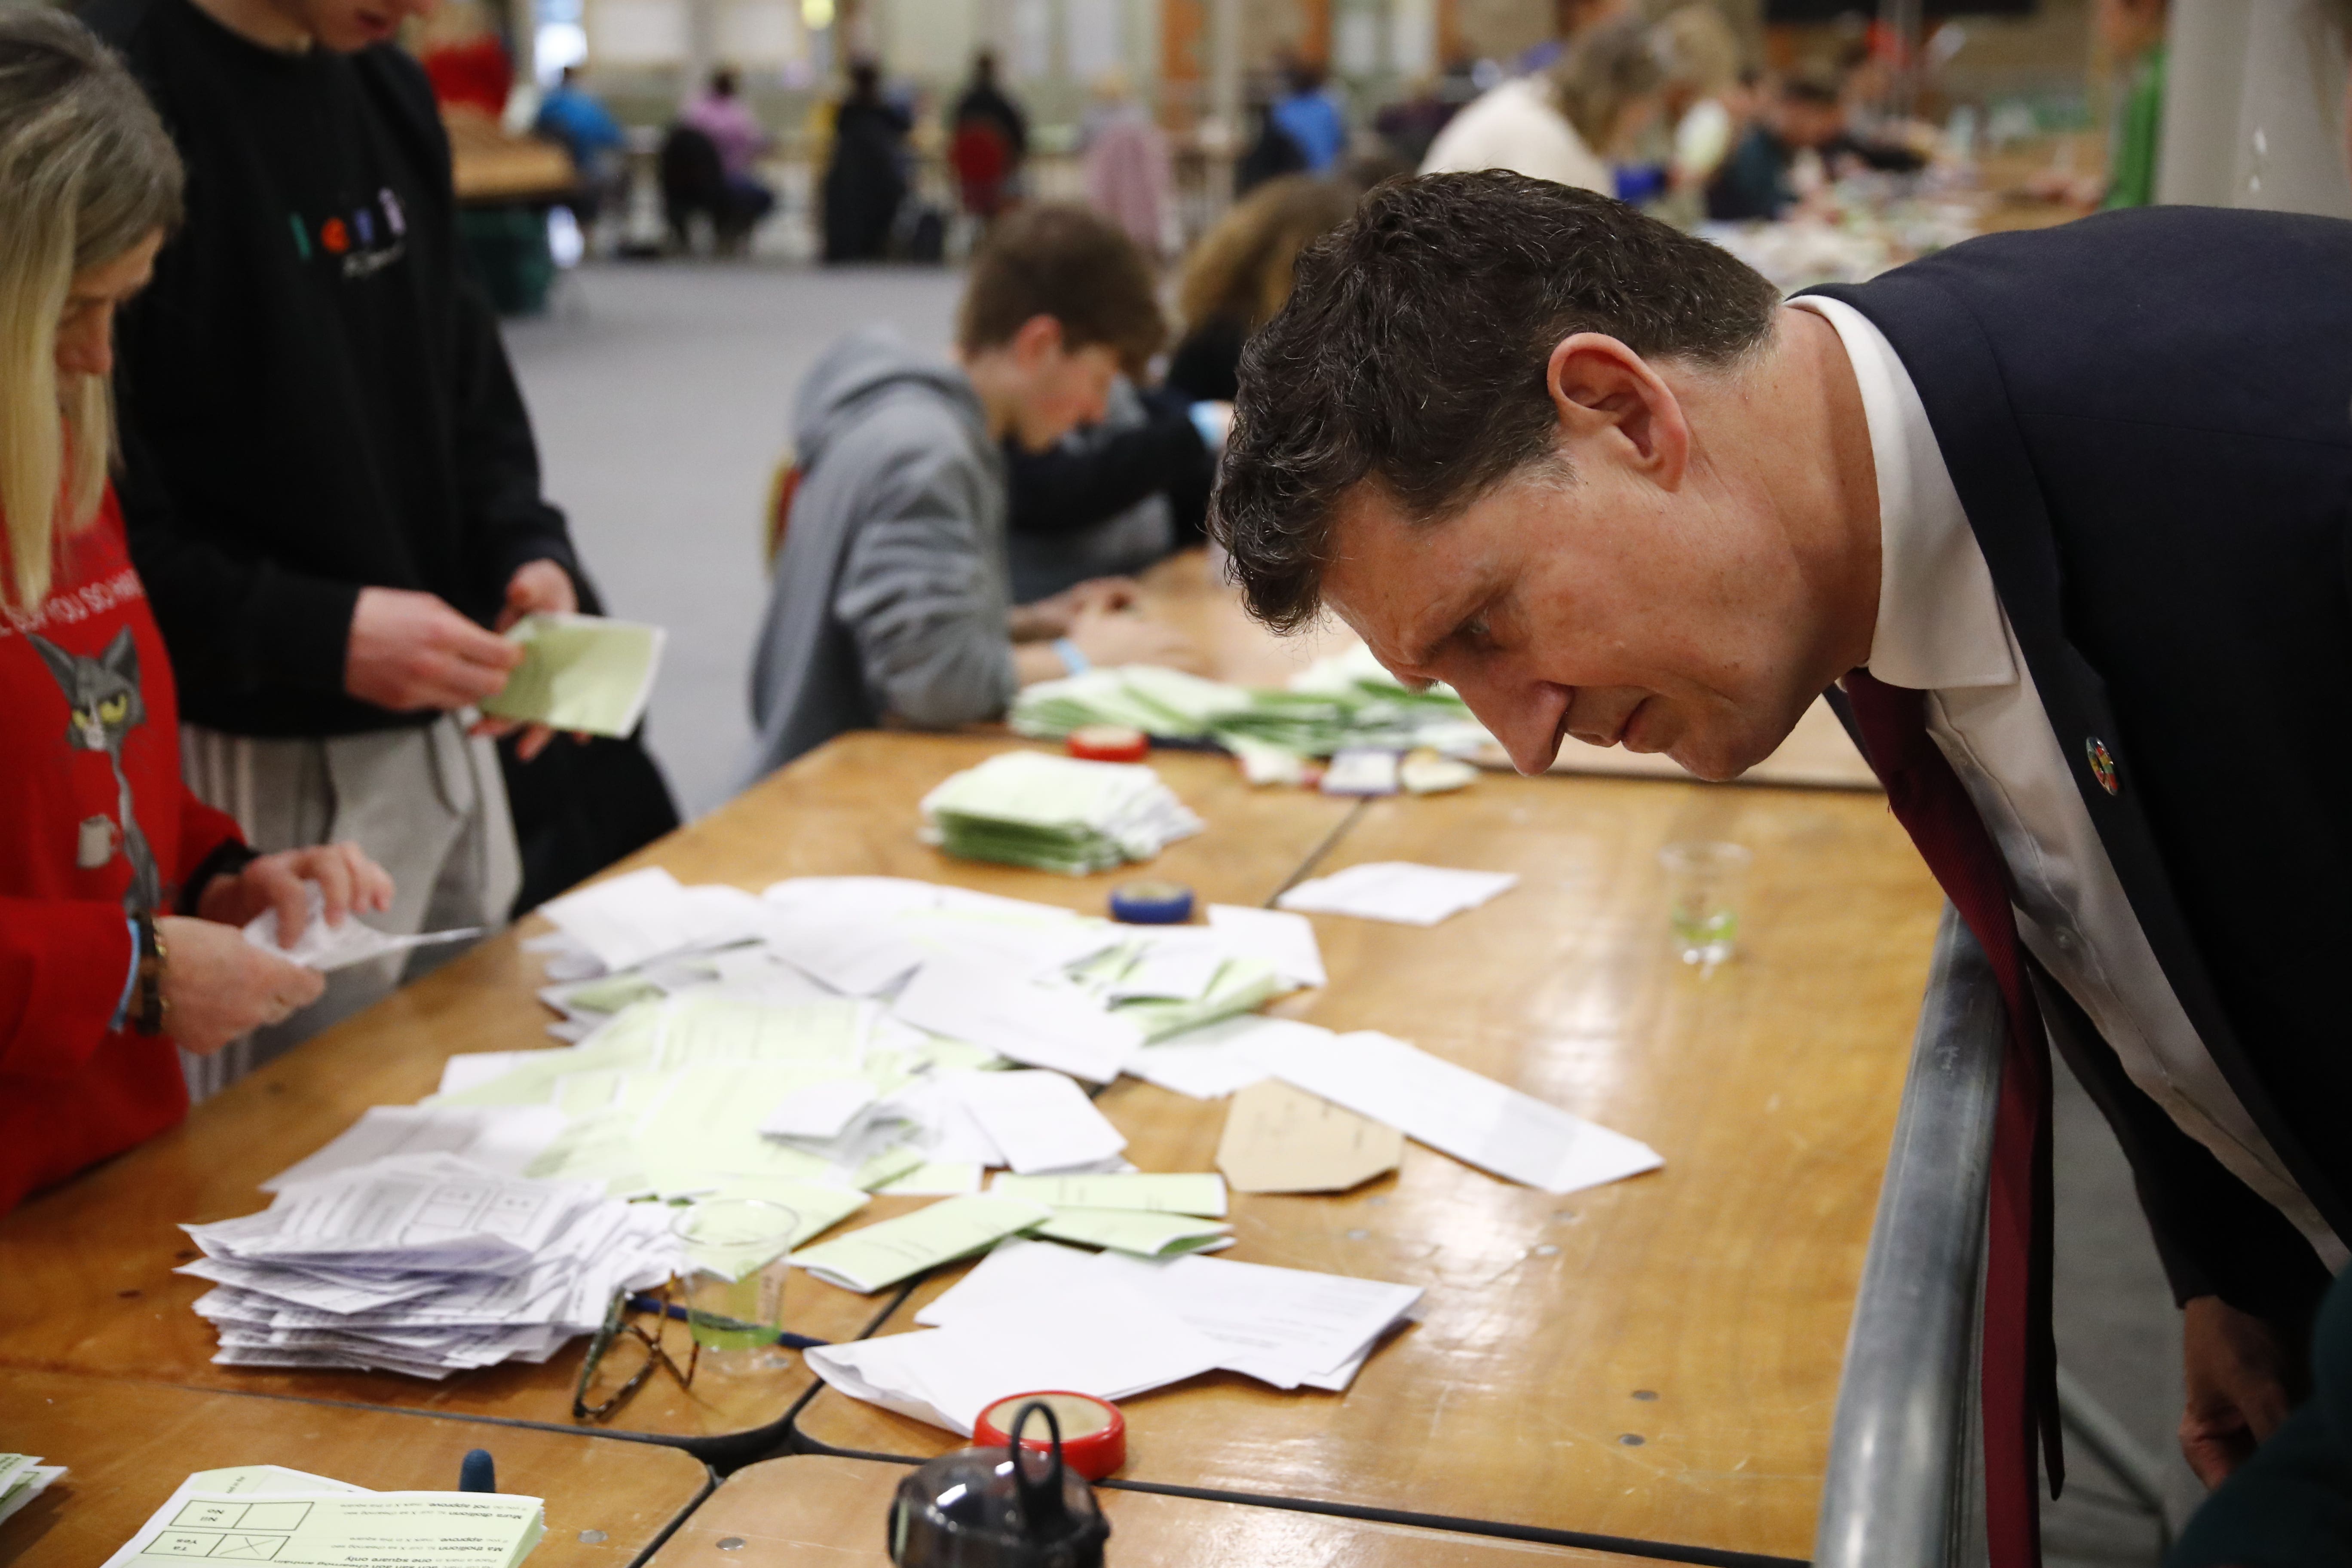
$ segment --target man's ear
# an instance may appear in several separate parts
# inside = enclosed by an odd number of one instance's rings
[[[1555,346],[1546,366],[1546,387],[1557,413],[1561,437],[1576,449],[1619,443],[1618,458],[1667,491],[1677,489],[1689,458],[1690,431],[1677,396],[1646,361],[1616,338],[1586,331],[1571,335]]]
[[[1034,369],[1054,357],[1064,347],[1065,336],[1062,323],[1053,315],[1039,313],[1024,321],[1008,343],[1016,363],[1025,369]]]

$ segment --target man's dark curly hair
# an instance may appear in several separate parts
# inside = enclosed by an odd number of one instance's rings
[[[1544,181],[1493,171],[1404,179],[1376,188],[1349,222],[1302,252],[1289,301],[1248,343],[1241,363],[1239,396],[1211,523],[1257,617],[1279,630],[1297,630],[1318,614],[1334,507],[1353,485],[1371,480],[1412,519],[1427,522],[1455,515],[1515,472],[1553,452],[1558,420],[1545,387],[1550,351],[1566,337],[1587,331],[1612,336],[1643,357],[1727,367],[1759,348],[1771,334],[1780,295],[1765,279],[1725,251],[1607,197]]]

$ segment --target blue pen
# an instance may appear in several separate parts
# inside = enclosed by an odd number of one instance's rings
[[[630,1297],[629,1305],[633,1310],[661,1312],[669,1320],[686,1322],[692,1322],[692,1315],[685,1307],[675,1304],[665,1304],[649,1296],[640,1294]],[[780,1331],[776,1335],[776,1342],[786,1348],[803,1350],[829,1345],[832,1341]],[[705,1321],[722,1330],[737,1331],[754,1330],[760,1326],[707,1312],[702,1314]]]

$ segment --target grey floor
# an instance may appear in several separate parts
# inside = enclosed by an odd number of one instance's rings
[[[567,279],[549,317],[509,325],[508,338],[538,427],[550,495],[563,507],[614,614],[668,626],[671,642],[647,722],[652,745],[689,816],[707,811],[732,794],[750,731],[744,673],[767,587],[759,552],[761,504],[788,430],[793,389],[814,356],[844,330],[873,320],[891,321],[914,342],[947,343],[957,281],[944,271],[826,272],[776,266],[701,264],[591,266]],[[2176,1520],[2200,1494],[2171,1438],[2180,1398],[2179,1326],[2113,1138],[2061,1068],[2057,1138],[2058,1331],[2062,1362],[2166,1467]],[[2155,1527],[2115,1502],[2123,1493],[2076,1445],[2069,1495],[2044,1510],[2052,1564],[2140,1565],[2157,1561]]]

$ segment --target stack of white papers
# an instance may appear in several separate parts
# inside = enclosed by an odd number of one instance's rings
[[[44,1465],[38,1457],[17,1454],[0,1454],[0,1521],[4,1521],[26,1505],[52,1482],[66,1473],[67,1467]]]
[[[443,1154],[405,1154],[282,1184],[271,1208],[241,1218],[184,1227],[206,1256],[177,1270],[215,1282],[194,1309],[220,1330],[219,1364],[383,1369],[433,1378],[513,1359],[543,1362],[572,1337],[598,1326],[615,1290],[657,1285],[673,1271],[677,1257],[664,1208],[610,1201],[590,1185],[526,1180]]]
[[[1276,901],[1283,910],[1338,914],[1431,927],[1458,913],[1476,908],[1517,884],[1516,874],[1454,869],[1402,862],[1376,862],[1358,865],[1324,878],[1301,882],[1282,894]]]
[[[974,1417],[992,1402],[1024,1392],[1064,1388],[1118,1400],[1221,1367],[1282,1387],[1345,1388],[1380,1342],[1410,1316],[1423,1292],[1415,1287],[1189,1256],[1160,1263],[1110,1252],[1088,1254],[1044,1241],[1013,1240],[997,1247],[968,1277],[917,1314],[932,1331],[887,1336],[807,1352],[807,1361],[829,1384],[847,1394],[968,1436]]]
[[[313,1568],[512,1568],[530,1554],[545,1531],[542,1500],[512,1494],[455,1492],[372,1492],[341,1481],[275,1466],[260,1465],[202,1471],[191,1475],[107,1563],[104,1568],[166,1568],[192,1558],[278,1562]]]
[[[1147,766],[1089,762],[1033,751],[1001,753],[943,782],[921,802],[926,837],[953,855],[1077,874],[1150,858],[1169,843],[1199,832],[1204,826]]]

